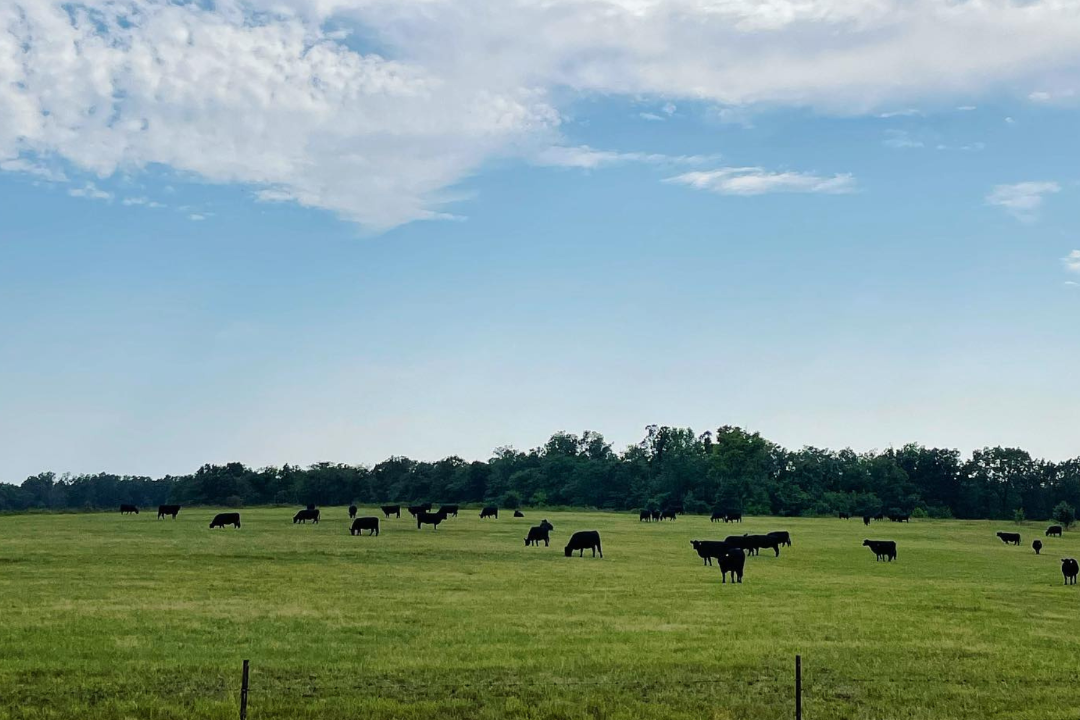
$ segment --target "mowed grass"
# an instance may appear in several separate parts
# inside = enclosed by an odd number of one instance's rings
[[[749,518],[736,527],[686,515],[673,523],[645,524],[628,514],[526,511],[527,519],[478,520],[478,509],[419,533],[408,518],[384,521],[381,537],[350,537],[345,508],[325,508],[321,525],[292,525],[290,509],[245,509],[242,529],[208,530],[212,509],[184,508],[177,521],[115,514],[0,516],[0,718],[236,718],[242,659],[252,660],[250,718],[267,718],[739,718],[769,720],[794,717],[794,655],[802,654],[807,718],[1075,718],[1080,710],[1080,590],[1062,585],[1059,558],[1080,555],[1080,533],[1047,540],[1041,558],[1029,546],[1045,525],[1026,523],[1022,547],[1005,547],[993,533],[1018,528],[1011,523],[945,521],[877,522],[865,529],[860,520]],[[748,559],[743,585],[721,584],[718,568],[703,567],[688,541],[783,529],[791,531],[794,547]],[[573,530],[599,529],[605,558],[565,558],[561,549]],[[546,516],[556,525],[551,548],[524,548],[526,529]],[[896,539],[899,561],[878,564],[862,539]]]

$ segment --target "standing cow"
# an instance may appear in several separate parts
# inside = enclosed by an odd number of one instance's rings
[[[1061,525],[1054,525],[1049,527],[1048,527],[1045,533],[1046,537],[1056,536],[1061,538],[1063,529]]]
[[[239,529],[241,527],[240,514],[235,512],[230,513],[218,513],[213,519],[210,524],[210,529],[219,528],[217,527],[223,528],[227,525],[231,524],[235,529]]]
[[[886,560],[891,562],[897,558],[897,551],[895,541],[877,541],[868,539],[864,541],[863,546],[868,547],[875,552],[877,561],[881,561]]]
[[[535,526],[529,529],[528,535],[525,539],[525,546],[533,545],[538,547],[539,543],[541,540],[545,543],[545,547],[549,546],[549,532],[544,526]]]
[[[362,534],[362,530],[369,530],[369,536],[372,535],[378,536],[380,531],[380,523],[379,518],[372,516],[364,517],[355,518],[350,529],[350,534],[354,536]]]
[[[564,549],[564,553],[565,557],[571,557],[573,551],[578,550],[580,551],[579,557],[583,557],[584,549],[591,549],[594,559],[599,551],[600,558],[603,558],[599,531],[591,531],[579,531],[574,533]]]
[[[181,505],[159,505],[157,519],[163,519],[167,514],[175,520],[181,508]]]
[[[1004,542],[1002,543],[1019,546],[1021,542],[1021,535],[1018,533],[999,532],[995,534]]]
[[[358,510],[357,506],[353,504],[349,506],[348,510],[350,519],[355,519],[357,515]]]
[[[384,514],[385,518],[388,519],[393,515],[400,520],[401,505],[386,505],[381,507],[381,509]]]
[[[1043,546],[1042,542],[1037,539],[1032,542],[1032,547],[1036,555],[1039,555]]]
[[[1062,564],[1062,572],[1064,579],[1064,585],[1076,584],[1077,576],[1080,572],[1080,566],[1075,558],[1064,558],[1061,560]]]
[[[494,506],[487,506],[482,509],[480,515],[480,519],[491,518],[498,519],[498,508]]]
[[[120,504],[120,514],[139,514],[139,510],[137,506],[130,504]]]
[[[293,523],[305,523],[310,519],[314,524],[318,524],[320,519],[320,511],[317,509],[312,509],[299,510],[293,517]]]
[[[422,529],[422,525],[431,524],[436,531],[439,524],[446,519],[446,515],[441,512],[442,511],[433,513],[421,511],[416,516],[418,530]]]
[[[723,557],[719,559],[719,565],[722,572],[722,582],[726,584],[727,573],[731,573],[733,583],[742,583],[743,574],[745,562],[745,555],[742,549],[738,548],[731,548]]]

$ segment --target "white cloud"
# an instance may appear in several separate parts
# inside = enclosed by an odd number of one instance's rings
[[[649,121],[657,121],[661,122],[667,119],[666,118],[657,114],[649,112],[642,112],[638,115],[643,119]]]
[[[856,185],[854,177],[848,173],[829,176],[821,176],[809,173],[791,172],[772,172],[756,167],[727,167],[706,171],[693,171],[665,179],[665,182],[684,185],[697,189],[727,195],[751,196],[772,193],[815,193],[838,194],[854,192]]]
[[[911,134],[905,131],[890,131],[886,133],[886,137],[884,144],[888,147],[896,149],[910,149],[923,148],[925,143],[911,136]]]
[[[84,186],[77,188],[72,188],[68,190],[68,194],[73,197],[104,201],[111,201],[114,197],[112,193],[100,189],[93,183],[88,182]]]
[[[1049,181],[1030,181],[1013,184],[996,185],[986,197],[987,204],[1004,208],[1008,212],[1018,219],[1025,221],[1032,221],[1037,218],[1040,209],[1043,203],[1045,195],[1057,193],[1062,189],[1057,182]]]
[[[8,172],[21,173],[31,175],[50,182],[62,183],[68,181],[67,177],[63,172],[25,158],[17,158],[0,162],[0,170]]]
[[[1062,90],[1051,91],[1041,90],[1031,92],[1028,96],[1029,100],[1036,103],[1051,103],[1070,100],[1076,96],[1075,90],[1071,89],[1060,89]]]
[[[206,215],[201,214],[197,213],[193,213],[188,216],[188,219],[192,221],[203,221],[206,219]]]
[[[683,99],[740,109],[758,103],[849,113],[881,113],[1006,88],[1043,88],[1075,85],[1080,66],[1080,8],[1071,0],[613,0],[219,0],[209,3],[158,0],[0,0],[0,163],[44,155],[101,178],[159,165],[214,183],[241,183],[302,205],[325,209],[374,229],[416,220],[445,217],[453,186],[494,158],[522,156],[521,149],[561,143],[559,102],[585,92],[665,101],[652,115],[672,116]],[[348,29],[360,30],[381,53],[357,52],[345,44]]]
[[[961,106],[957,106],[956,110],[962,112],[969,112],[977,110],[977,106],[971,105],[965,105]]]
[[[129,197],[122,200],[122,205],[127,206],[140,206],[150,208],[161,208],[165,207],[164,205],[145,197]]]
[[[878,114],[878,117],[885,119],[897,117],[903,117],[922,116],[923,114],[921,110],[909,108],[901,110],[882,113]]]
[[[693,155],[673,156],[664,154],[599,150],[586,146],[563,146],[553,145],[541,149],[531,156],[532,163],[543,166],[576,168],[589,170],[612,165],[635,163],[655,165],[694,165],[719,160],[719,155]]]
[[[1061,260],[1068,271],[1080,274],[1080,250],[1074,250]]]

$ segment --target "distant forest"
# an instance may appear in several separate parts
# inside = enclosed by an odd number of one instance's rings
[[[1060,501],[1080,508],[1080,457],[1059,463],[1036,459],[1022,449],[995,447],[975,451],[968,459],[957,450],[929,448],[912,443],[897,449],[862,453],[807,447],[790,451],[756,434],[729,425],[700,435],[687,428],[649,426],[642,441],[617,453],[600,433],[556,433],[543,445],[526,452],[500,447],[489,460],[468,462],[457,456],[429,463],[394,456],[372,467],[323,462],[306,467],[288,465],[255,469],[240,463],[205,465],[192,474],[158,478],[108,474],[58,475],[49,471],[27,478],[20,486],[0,483],[0,511],[113,509],[125,502],[147,507],[168,503],[238,507],[269,504],[367,505],[430,501],[436,503],[493,503],[509,509],[521,506],[567,506],[621,510],[678,507],[691,514],[717,511],[794,516],[904,512],[916,517],[1014,519],[1022,509],[1027,518],[1047,518]]]

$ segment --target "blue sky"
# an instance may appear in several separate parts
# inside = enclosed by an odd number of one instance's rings
[[[707,3],[563,3],[556,18],[541,12],[526,36],[514,18],[488,17],[478,29],[475,2],[433,4],[437,23],[403,3],[337,2],[178,4],[152,2],[23,5],[0,11],[0,143],[0,480],[17,481],[38,470],[159,474],[190,471],[203,462],[376,462],[390,455],[486,457],[495,446],[533,447],[557,430],[599,429],[619,446],[638,440],[646,424],[745,425],[789,446],[876,448],[913,441],[964,449],[1008,443],[1054,459],[1079,455],[1080,387],[1076,380],[1080,261],[1077,113],[1077,12],[1056,2],[971,4],[976,36],[952,56],[889,64],[928,43],[922,26],[855,0],[809,3],[827,14],[769,13],[766,5],[727,3],[719,17]],[[765,37],[779,46],[774,75],[731,53],[682,55],[685,48],[711,50],[710,39],[752,52]],[[566,29],[603,6],[628,39]],[[994,26],[1016,35],[1016,58],[993,56]],[[56,69],[56,47],[69,40],[77,51]],[[220,81],[219,61],[245,74]],[[171,60],[170,42],[191,55]]]

